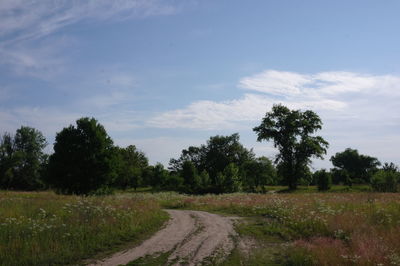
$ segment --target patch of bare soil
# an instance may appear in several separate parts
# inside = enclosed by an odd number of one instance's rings
[[[117,253],[106,259],[90,264],[90,266],[106,266],[123,265],[147,255],[154,255],[160,253],[172,252],[167,261],[171,265],[200,265],[205,259],[209,259],[217,256],[221,258],[229,254],[235,246],[232,237],[236,235],[233,226],[233,222],[231,218],[200,211],[178,210],[167,210],[171,217],[165,228],[156,233],[153,237],[145,241],[140,245],[132,249],[122,252]]]

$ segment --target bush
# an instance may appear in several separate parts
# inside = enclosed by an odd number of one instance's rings
[[[398,182],[400,178],[398,172],[380,170],[374,174],[371,180],[371,185],[373,189],[374,190],[380,192],[397,192],[398,190]]]
[[[324,169],[317,171],[314,174],[314,179],[316,180],[318,189],[320,191],[326,191],[330,189],[332,184],[332,181],[331,174],[329,173]]]

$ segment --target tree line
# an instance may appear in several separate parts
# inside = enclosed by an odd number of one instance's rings
[[[183,150],[179,158],[171,159],[167,170],[162,164],[150,165],[145,154],[133,145],[123,148],[115,145],[103,126],[96,119],[85,117],[77,120],[76,124],[66,127],[56,134],[53,153],[49,155],[44,152],[47,143],[42,133],[34,128],[23,126],[13,134],[5,133],[0,137],[0,189],[29,190],[53,189],[59,193],[68,194],[108,194],[114,189],[125,189],[151,186],[155,190],[173,190],[186,193],[200,194],[207,193],[227,193],[240,191],[255,192],[265,192],[266,185],[285,185],[292,191],[299,185],[317,185],[320,190],[328,190],[332,184],[344,184],[350,186],[362,183],[371,185],[374,190],[396,192],[400,178],[398,167],[392,163],[381,164],[377,158],[361,154],[357,150],[349,148],[330,157],[333,167],[330,171],[323,169],[313,173],[310,169],[312,158],[323,158],[329,146],[328,141],[314,134],[322,128],[322,122],[318,115],[312,111],[291,110],[283,105],[274,105],[271,111],[267,112],[260,125],[254,128],[258,141],[272,141],[278,153],[274,160],[264,157],[257,157],[252,150],[244,147],[240,142],[240,137],[238,133],[226,136],[211,136],[204,145],[191,146]]]

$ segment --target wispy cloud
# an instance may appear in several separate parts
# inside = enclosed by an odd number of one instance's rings
[[[65,51],[65,37],[47,40],[50,36],[66,27],[77,23],[86,22],[90,23],[116,21],[162,15],[170,15],[179,11],[181,7],[175,1],[164,0],[80,0],[1,0],[0,5],[0,64],[20,75],[26,75],[40,78],[53,76],[56,71],[61,71],[65,58],[60,51]]]
[[[132,18],[140,18],[157,15],[169,15],[177,12],[178,7],[169,1],[155,0],[116,0],[112,1],[106,0],[84,0],[80,1],[62,0],[3,0],[0,4],[0,36],[8,39],[8,42],[12,42],[30,39],[36,39],[50,34],[66,26],[85,20],[106,20],[113,19],[122,20]]]

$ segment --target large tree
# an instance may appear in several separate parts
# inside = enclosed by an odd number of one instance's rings
[[[350,185],[358,179],[364,182],[369,183],[371,177],[376,170],[380,163],[377,158],[357,153],[359,150],[348,148],[345,151],[337,153],[330,159],[335,168],[334,171],[336,175],[345,176],[345,180],[340,180]]]
[[[298,180],[307,172],[312,157],[323,158],[329,143],[320,136],[313,136],[314,133],[322,128],[322,122],[319,116],[314,112],[310,110],[303,111],[299,110],[292,110],[280,104],[274,105],[271,111],[267,112],[260,125],[252,129],[256,132],[258,141],[273,141],[275,147],[280,151],[276,157],[276,161],[280,175],[283,177],[290,189],[297,189]]]
[[[43,188],[42,173],[43,166],[46,161],[47,157],[43,150],[46,147],[47,143],[45,138],[41,132],[31,127],[21,126],[16,132],[14,137],[10,134],[6,133],[0,138],[0,185],[4,188],[10,189],[31,190]]]
[[[51,155],[49,161],[49,181],[52,186],[60,192],[68,194],[87,194],[110,184],[115,176],[112,163],[113,151],[113,142],[102,125],[98,123],[96,119],[84,117],[76,121],[76,127],[72,125],[64,129],[56,135],[56,140],[54,146],[54,154]]]

